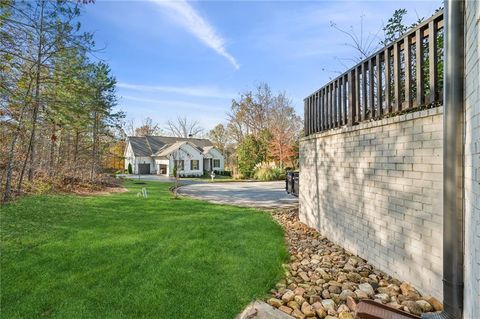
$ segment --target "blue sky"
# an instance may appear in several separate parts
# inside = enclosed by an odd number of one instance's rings
[[[97,47],[104,49],[94,55],[109,63],[118,82],[119,108],[127,112],[127,119],[133,119],[138,125],[144,117],[149,117],[163,126],[167,120],[182,116],[199,121],[204,128],[208,129],[225,120],[233,98],[237,97],[239,92],[252,89],[260,82],[267,82],[274,91],[286,91],[299,114],[303,115],[303,98],[335,76],[335,71],[346,70],[339,59],[351,56],[353,50],[344,44],[349,40],[330,26],[331,20],[344,29],[354,26],[358,29],[363,15],[365,35],[382,36],[383,32],[377,33],[396,8],[408,9],[408,22],[413,22],[418,16],[428,17],[441,5],[441,1],[223,1],[107,1],[97,0],[95,4],[87,6],[81,19],[84,30],[94,32]]]

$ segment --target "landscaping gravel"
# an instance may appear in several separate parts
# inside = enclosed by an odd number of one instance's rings
[[[315,230],[301,223],[298,218],[298,209],[284,209],[272,213],[274,218],[284,227],[289,248],[290,258],[288,264],[284,265],[285,271],[285,276],[271,292],[271,297],[266,299],[267,303],[296,318],[354,319],[355,308],[358,301],[364,299],[371,299],[379,302],[417,315],[422,313],[442,310],[442,304],[436,299],[430,296],[423,296],[409,283],[400,281],[376,269],[360,257],[352,255],[339,246],[331,242]]]

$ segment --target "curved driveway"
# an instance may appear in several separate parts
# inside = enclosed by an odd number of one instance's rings
[[[210,183],[194,184],[183,186],[178,189],[179,194],[212,202],[232,205],[265,208],[271,208],[290,207],[295,206],[298,202],[297,198],[286,193],[284,180],[274,182],[226,182]]]

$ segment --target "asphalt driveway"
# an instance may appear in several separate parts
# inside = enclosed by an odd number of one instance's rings
[[[178,194],[217,203],[241,206],[264,208],[279,208],[295,206],[298,202],[297,198],[285,192],[285,181],[276,181],[274,182],[230,182],[210,183],[194,184],[183,186],[178,189]]]

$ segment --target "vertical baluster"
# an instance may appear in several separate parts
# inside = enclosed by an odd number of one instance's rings
[[[356,96],[356,123],[358,123],[362,121],[361,112],[361,66],[359,66],[356,71],[356,78],[355,80],[356,88],[355,92]]]
[[[375,115],[379,118],[381,118],[383,114],[383,104],[382,93],[383,95],[382,86],[382,68],[381,57],[382,53],[379,53],[376,57],[376,62],[377,70],[376,68],[377,92],[377,100],[376,98],[377,104],[377,112]]]
[[[423,32],[420,27],[416,32],[415,36],[416,48],[416,95],[415,106],[418,107],[424,105],[424,83],[423,60]]]
[[[375,77],[374,72],[374,62],[373,58],[368,61],[368,74],[369,72],[368,81],[368,102],[367,117],[368,119],[372,119],[375,115],[374,94],[374,81]]]
[[[338,125],[338,104],[337,91],[338,93],[337,86],[337,81],[334,81],[332,84],[333,103],[333,126],[335,129]]]
[[[347,93],[348,78],[348,74],[345,74],[342,80],[343,82],[342,91],[342,95],[343,113],[342,111],[343,117],[343,125],[346,125],[348,122],[347,103],[348,98]]]
[[[362,113],[361,111],[362,117],[362,121],[366,120],[367,116],[367,102],[368,98],[367,89],[367,68],[368,66],[366,62],[363,62],[362,65]]]
[[[335,89],[334,93],[335,95],[335,127],[339,127],[340,125],[340,118],[341,114],[339,100],[340,102],[339,95],[339,90],[340,86],[339,79],[336,79],[333,84]]]
[[[319,108],[320,120],[320,131],[322,131],[324,130],[323,119],[325,118],[323,114],[323,89],[320,89],[320,91],[318,91]]]
[[[356,106],[355,83],[356,73],[355,68],[348,73],[348,83],[349,87],[348,98],[348,103],[349,117],[348,122],[351,127],[356,121]]]
[[[327,108],[326,93],[325,88],[326,87],[322,88],[322,95],[323,113],[323,129],[326,130],[328,129],[327,120]]]
[[[330,121],[330,106],[329,91],[329,87],[328,84],[325,88],[325,100],[326,118],[326,128],[329,129],[331,128]]]
[[[400,46],[398,41],[394,43],[393,52],[393,57],[394,84],[393,82],[394,88],[394,94],[395,102],[393,106],[393,112],[397,112],[401,110],[401,93],[400,72]]]
[[[304,135],[307,136],[308,136],[308,124],[307,126],[308,120],[307,103],[307,98],[305,98],[304,101]]]
[[[323,119],[324,119],[323,112],[323,108],[322,89],[320,89],[319,92],[319,131],[323,131],[324,130]]]
[[[405,83],[404,81],[405,89],[405,100],[404,105],[402,109],[408,109],[412,107],[411,98],[411,66],[412,62],[411,55],[411,45],[410,36],[406,36],[404,39],[404,53],[405,75]]]
[[[432,21],[428,23],[429,31],[429,39],[428,37],[429,45],[429,90],[430,88],[429,102],[432,103],[436,101],[437,95],[437,89],[438,91],[437,84],[438,80],[437,63],[437,45],[436,36],[437,32],[436,27],[436,22]]]
[[[338,80],[334,82],[335,91],[335,127],[339,127],[340,125],[339,121],[340,119],[340,107],[339,100],[340,102],[339,95],[339,86],[340,88],[339,80]]]
[[[315,97],[315,92],[312,96],[312,133],[316,133],[315,121],[316,115],[316,107],[315,102],[316,104]]]
[[[391,89],[390,82],[391,84],[390,60],[391,62],[390,52],[389,48],[386,48],[384,52],[385,78],[385,113],[388,114],[392,112],[391,93]]]
[[[315,94],[315,133],[319,132],[318,131],[318,90]]]
[[[341,95],[340,97],[341,89],[341,78],[337,78],[339,79],[336,82],[336,100],[337,118],[337,127],[340,127],[341,125],[342,112],[341,111]]]

